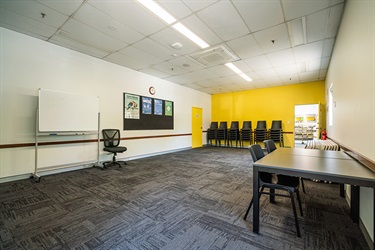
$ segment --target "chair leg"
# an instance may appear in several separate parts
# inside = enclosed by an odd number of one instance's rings
[[[303,178],[300,178],[302,187],[303,193],[306,194],[304,183]]]
[[[303,217],[303,211],[301,203],[300,194],[299,195],[299,191],[297,188],[296,192],[297,196],[297,200],[299,205],[301,217]]]
[[[252,198],[246,211],[244,218],[245,221],[250,210],[253,203],[253,198]],[[259,192],[259,200],[264,189],[264,187],[262,187]]]
[[[291,192],[289,192],[292,204],[293,212],[295,219],[295,224],[297,233],[297,237],[301,237],[301,235],[299,225],[296,209],[294,198],[294,196],[293,192],[289,191]]]

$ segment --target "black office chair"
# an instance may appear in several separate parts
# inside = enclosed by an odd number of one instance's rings
[[[297,180],[294,179],[297,179],[301,181],[301,182],[303,193],[307,193],[305,191],[304,181],[303,183],[303,178],[294,177],[290,176],[282,175],[278,174],[280,175],[277,175],[281,180],[282,183],[286,183],[290,182],[293,183]],[[270,153],[277,149],[275,144],[273,140],[269,139],[270,140],[265,140],[264,143],[268,153]]]
[[[113,156],[112,161],[104,162],[103,163],[103,167],[105,168],[109,165],[118,165],[120,168],[122,163],[126,165],[126,161],[117,161],[116,159],[117,153],[122,153],[126,151],[127,151],[127,147],[119,146],[120,142],[120,131],[117,129],[103,129],[102,132],[103,136],[104,146],[103,150],[112,154],[113,154]]]
[[[283,179],[277,181],[277,183],[272,183],[272,174],[265,172],[259,172],[259,199],[261,194],[265,194],[273,196],[277,196],[288,197],[291,199],[294,217],[295,217],[295,224],[298,237],[301,237],[298,219],[296,209],[294,198],[294,193],[296,193],[298,202],[300,209],[301,216],[303,216],[302,208],[298,188],[299,183],[298,178],[295,182],[285,183]],[[253,161],[255,162],[259,160],[265,156],[263,150],[259,144],[252,144],[249,148]],[[253,196],[244,216],[245,221],[250,210],[253,203]],[[283,194],[274,192],[271,192],[271,190],[277,190],[287,191],[288,195]],[[270,190],[269,192],[264,192],[264,188],[269,188]]]

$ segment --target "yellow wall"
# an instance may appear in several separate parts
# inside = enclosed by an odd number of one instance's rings
[[[240,121],[240,127],[242,127],[242,122],[246,120],[252,121],[253,130],[258,120],[267,120],[267,128],[271,128],[272,120],[283,120],[283,132],[294,132],[294,111],[295,105],[308,104],[314,104],[321,103],[322,107],[322,128],[325,128],[325,81],[319,81],[307,83],[290,85],[251,90],[212,95],[212,121],[227,121],[229,127],[231,121]],[[293,134],[285,134],[284,141],[285,146],[294,146],[294,138]]]

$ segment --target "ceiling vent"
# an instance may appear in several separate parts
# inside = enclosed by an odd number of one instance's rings
[[[193,60],[205,66],[211,66],[223,64],[239,60],[239,58],[237,57],[231,52],[226,48],[224,46],[220,46],[218,47],[211,48],[209,49],[189,56],[193,59]]]

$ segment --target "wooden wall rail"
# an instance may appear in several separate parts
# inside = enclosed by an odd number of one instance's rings
[[[58,145],[67,144],[88,143],[94,142],[98,142],[98,140],[96,139],[90,139],[88,140],[75,140],[63,141],[43,142],[38,142],[38,146]],[[190,136],[193,134],[189,133],[184,133],[186,134],[180,134],[160,135],[147,136],[127,137],[121,138],[121,140],[129,140],[148,139],[156,138],[173,137],[186,136]],[[0,145],[0,149],[11,148],[27,147],[31,147],[35,146],[35,143],[19,143],[17,144],[4,144]],[[103,142],[103,139],[99,140]]]

